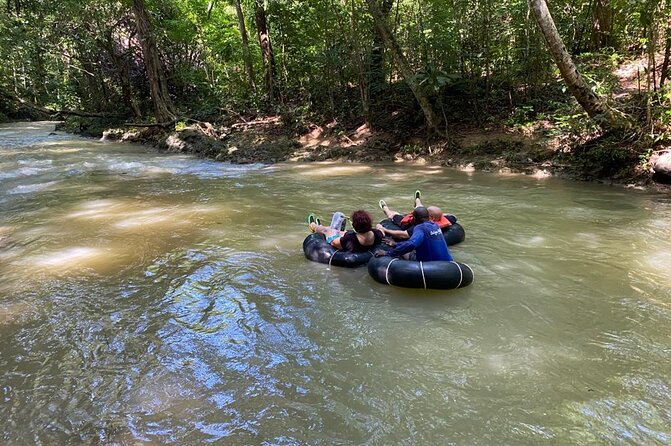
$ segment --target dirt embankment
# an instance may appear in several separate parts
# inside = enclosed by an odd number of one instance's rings
[[[542,122],[534,129],[518,131],[501,127],[486,129],[466,126],[450,129],[450,137],[428,139],[422,135],[412,135],[373,131],[365,125],[347,130],[333,123],[322,126],[313,125],[305,132],[297,133],[286,128],[279,117],[260,117],[249,121],[217,126],[207,123],[192,123],[176,131],[166,132],[156,128],[136,128],[114,129],[93,133],[107,139],[150,144],[164,151],[192,153],[202,157],[235,163],[273,163],[286,161],[393,162],[418,163],[447,166],[461,169],[533,175],[537,177],[558,176],[580,180],[595,181],[636,186],[652,185],[652,175],[647,164],[641,163],[637,151],[611,145],[606,139],[576,148],[560,137],[546,137]]]

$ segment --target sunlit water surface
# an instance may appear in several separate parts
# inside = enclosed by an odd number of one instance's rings
[[[0,125],[0,419],[2,444],[282,444],[461,444],[671,444],[671,197],[601,185],[474,173],[418,166],[334,164],[230,165],[174,154],[155,153],[144,147],[87,140],[60,133],[50,135],[52,123]],[[349,212],[361,206],[382,219],[376,202],[382,198],[401,210],[409,209],[414,189],[421,188],[425,201],[457,215],[467,232],[467,241],[451,249],[455,257],[475,269],[474,285],[457,291],[431,293],[377,285],[364,269],[331,268],[305,260],[301,250],[308,210],[327,218],[334,209]]]

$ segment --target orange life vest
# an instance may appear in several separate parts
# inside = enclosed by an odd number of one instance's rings
[[[430,220],[435,222],[441,229],[451,226],[453,224],[444,216],[446,215],[441,215],[441,217],[438,221]],[[408,213],[401,219],[400,226],[402,227],[406,225],[413,225],[413,213]]]

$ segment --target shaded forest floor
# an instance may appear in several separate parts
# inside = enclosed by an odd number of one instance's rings
[[[207,122],[188,119],[178,123],[176,131],[166,132],[156,127],[105,129],[93,121],[84,119],[69,122],[65,127],[71,131],[117,140],[152,144],[162,150],[193,153],[203,157],[236,163],[259,163],[328,161],[349,162],[390,162],[421,163],[454,167],[458,169],[527,174],[538,177],[555,176],[639,187],[654,185],[648,160],[652,152],[671,148],[663,138],[653,144],[649,138],[602,135],[562,88],[560,80],[549,86],[533,101],[518,105],[505,103],[487,111],[487,116],[494,116],[486,123],[463,119],[464,115],[472,116],[477,110],[468,101],[460,100],[458,92],[453,95],[453,101],[446,104],[448,125],[445,136],[428,138],[421,122],[419,110],[392,110],[380,118],[375,130],[356,120],[347,123],[335,121],[320,123],[289,113],[278,115],[219,116],[208,118]],[[642,60],[629,60],[614,64],[609,73],[605,73],[611,95],[617,107],[641,119],[645,111],[641,89]],[[411,97],[407,100],[403,103],[414,103]]]

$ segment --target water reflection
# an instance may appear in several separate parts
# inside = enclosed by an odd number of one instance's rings
[[[196,444],[214,442],[241,444],[461,444],[613,443],[668,444],[669,340],[666,328],[671,321],[668,232],[671,203],[654,194],[546,179],[466,173],[429,166],[334,164],[232,166],[180,155],[149,153],[145,148],[49,135],[46,124],[27,124],[20,128],[0,127],[0,367],[3,377],[0,414],[6,421],[3,440],[8,444],[134,444]],[[335,210],[350,211],[360,207],[383,219],[376,202],[382,198],[401,211],[409,209],[417,187],[425,200],[457,215],[468,233],[466,242],[451,249],[456,258],[471,265],[477,275],[472,287],[447,293],[399,289],[378,285],[362,270],[331,268],[305,260],[299,247],[307,232],[303,217],[311,210],[326,218]]]

